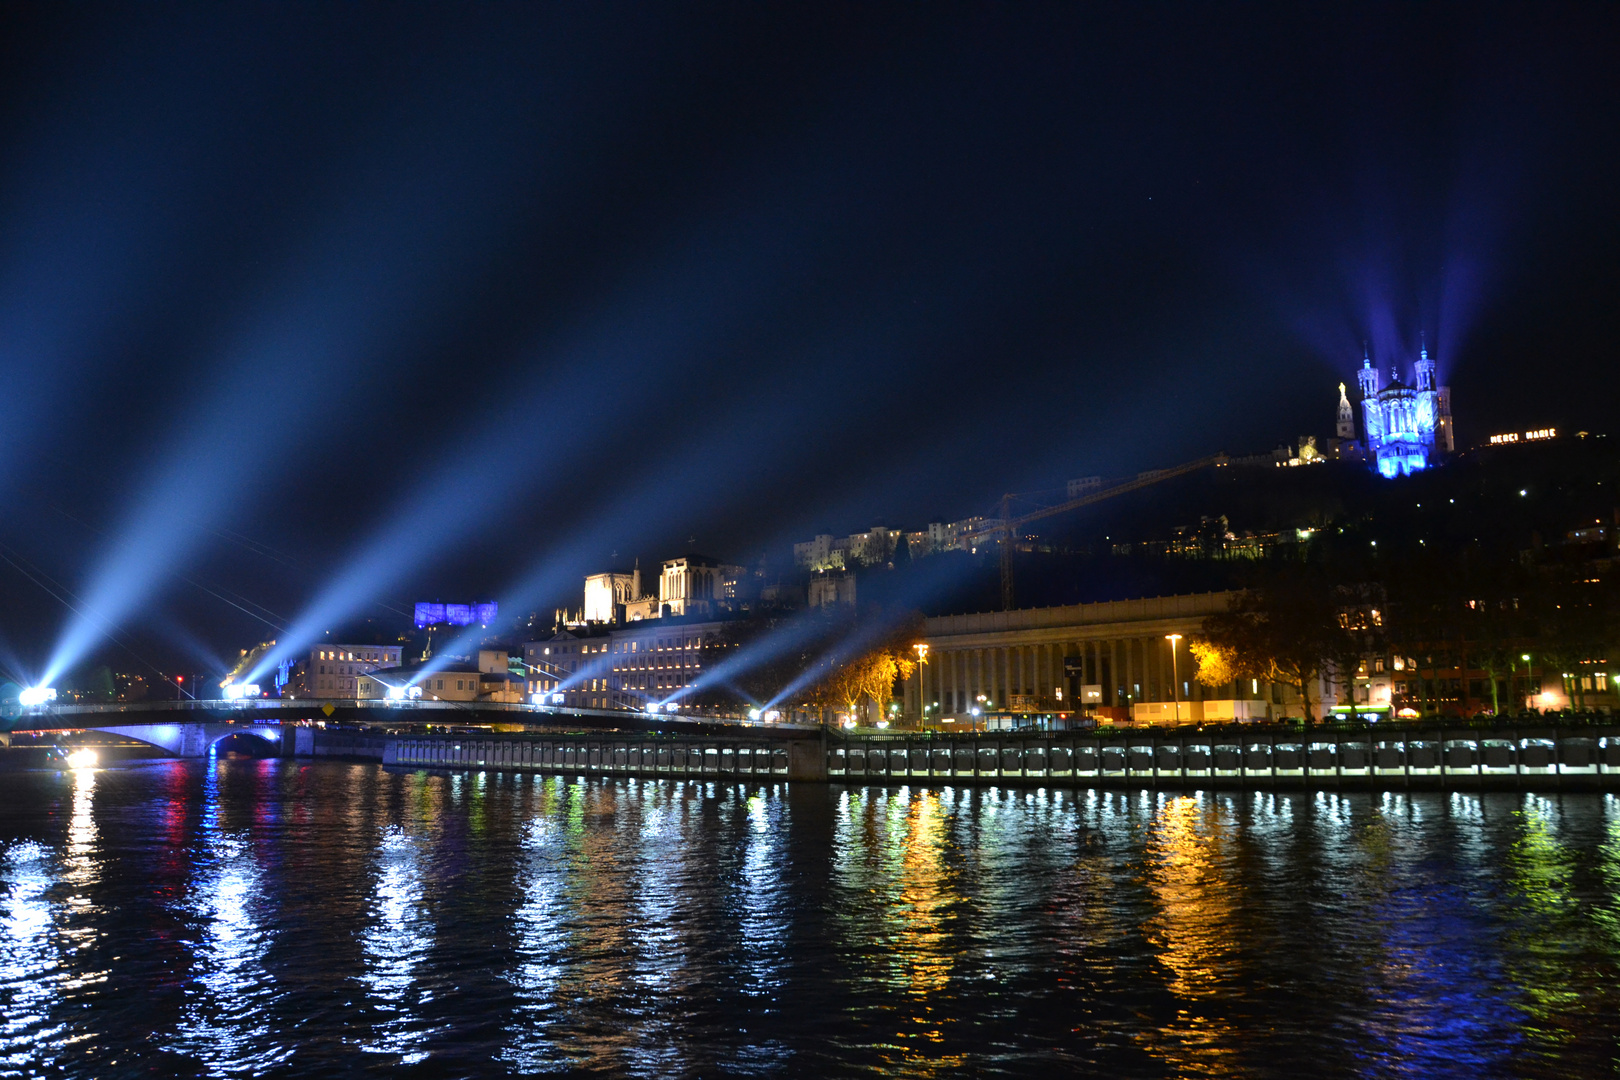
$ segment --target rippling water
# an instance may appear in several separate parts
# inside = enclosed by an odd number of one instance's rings
[[[1278,794],[828,787],[395,772],[372,766],[239,761],[5,776],[0,802],[0,1076],[323,1076],[370,1071],[401,1076],[493,1076],[559,1073],[668,1077],[778,1074],[1214,1076],[1559,1075],[1613,1073],[1620,1058],[1620,801],[1609,795]]]

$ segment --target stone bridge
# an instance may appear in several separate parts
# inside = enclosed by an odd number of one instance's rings
[[[156,746],[179,758],[205,758],[217,743],[232,735],[248,735],[256,737],[278,749],[282,746],[283,729],[277,724],[236,724],[213,722],[184,722],[180,723],[144,723],[86,727],[81,729],[115,735]]]

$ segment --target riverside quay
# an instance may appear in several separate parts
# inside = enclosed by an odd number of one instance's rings
[[[621,732],[562,734],[551,732],[401,736],[300,729],[295,752],[301,756],[367,758],[400,768],[479,769],[700,779],[774,779],[810,782],[1123,785],[1168,787],[1537,789],[1620,788],[1620,723],[1479,726],[1403,725],[1182,729],[1100,730],[1096,732],[856,735],[807,731],[694,735]]]

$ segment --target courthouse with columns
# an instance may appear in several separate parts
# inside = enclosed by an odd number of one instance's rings
[[[1278,686],[1253,682],[1217,689],[1201,687],[1194,678],[1196,667],[1186,640],[1200,631],[1204,618],[1226,610],[1234,593],[1218,592],[1010,611],[945,616],[925,619],[926,662],[906,684],[906,712],[913,717],[926,705],[926,725],[985,723],[972,712],[977,707],[983,715],[1092,713],[1104,719],[1173,722],[1179,697],[1182,722],[1264,718],[1285,708],[1295,696]]]

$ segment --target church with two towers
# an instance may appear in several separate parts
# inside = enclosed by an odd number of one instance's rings
[[[1353,445],[1378,473],[1389,478],[1406,475],[1431,467],[1455,450],[1449,387],[1437,385],[1435,366],[1424,345],[1414,366],[1411,382],[1403,382],[1398,368],[1392,368],[1388,383],[1366,355],[1358,377],[1362,409],[1361,435],[1358,440],[1353,409],[1341,382],[1336,434],[1342,457]]]

